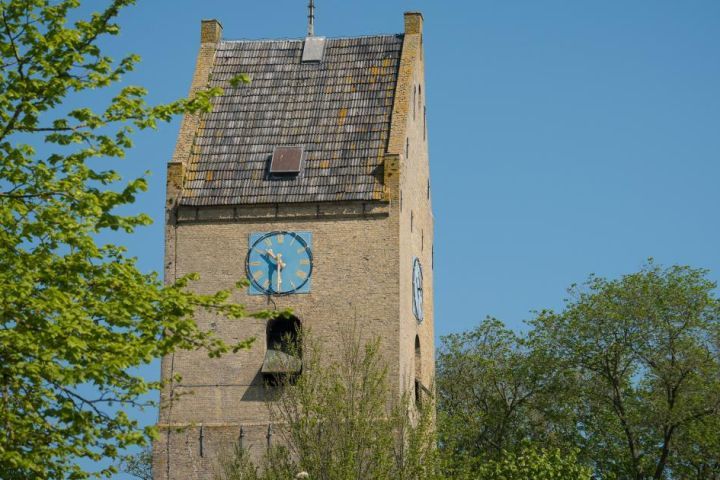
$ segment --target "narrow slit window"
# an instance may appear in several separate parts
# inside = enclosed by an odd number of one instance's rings
[[[427,106],[423,107],[423,139],[426,140],[427,136]]]
[[[416,103],[417,93],[417,89],[415,86],[413,89],[413,120],[415,120],[416,116]]]
[[[415,400],[416,406],[420,405],[422,401],[422,392],[423,388],[422,383],[422,374],[421,347],[420,342],[419,335],[416,335],[415,340],[414,358],[415,372],[414,386],[415,388]]]
[[[421,347],[420,342],[419,335],[416,335],[415,340],[415,353],[414,357],[415,369],[415,378],[422,379],[422,375],[421,352]]]

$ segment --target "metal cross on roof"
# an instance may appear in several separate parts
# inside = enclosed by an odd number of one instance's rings
[[[314,29],[315,11],[314,0],[310,0],[309,3],[308,7],[309,11],[308,20],[308,36],[310,37],[314,36]]]

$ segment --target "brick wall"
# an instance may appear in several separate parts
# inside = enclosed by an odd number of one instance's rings
[[[412,387],[415,376],[415,336],[420,337],[422,382],[430,387],[434,373],[432,273],[433,220],[427,189],[429,174],[426,136],[424,130],[424,60],[422,54],[422,15],[406,14],[406,30],[386,159],[386,201],[227,207],[219,208],[176,208],[177,198],[181,190],[184,168],[192,154],[192,138],[199,125],[198,118],[187,117],[182,125],[173,161],[168,168],[165,275],[168,282],[188,273],[200,273],[200,280],[192,286],[197,292],[210,293],[230,287],[245,276],[245,261],[250,233],[283,230],[312,232],[314,264],[311,293],[269,298],[238,291],[234,300],[254,310],[289,307],[316,338],[321,339],[324,351],[332,357],[341,351],[341,332],[356,321],[367,338],[381,336],[382,352],[390,370],[393,389],[398,395]],[[229,343],[252,337],[257,338],[253,348],[212,360],[202,351],[178,352],[162,360],[163,380],[180,373],[182,381],[168,384],[161,394],[160,437],[154,444],[153,460],[155,480],[211,480],[218,455],[232,448],[243,430],[243,445],[259,455],[268,444],[268,415],[260,370],[265,354],[265,320],[228,320],[206,312],[197,316],[199,327],[213,330]],[[191,89],[206,84],[220,32],[219,23],[203,21],[201,49]],[[420,257],[424,275],[424,321],[418,325],[412,313],[412,260]]]
[[[415,378],[419,378],[426,387],[431,387],[434,379],[433,261],[432,256],[434,237],[431,198],[429,190],[429,164],[426,122],[423,39],[423,19],[420,13],[411,12],[405,15],[405,36],[389,142],[388,153],[400,157],[400,174],[397,197],[400,201],[399,215],[400,245],[399,257],[400,307],[400,334],[398,338],[401,362],[398,373],[400,382],[410,389]],[[414,258],[419,258],[423,268],[424,286],[424,319],[422,323],[417,322],[413,313],[412,271]],[[416,372],[414,357],[416,334],[419,338],[421,350],[420,372]]]

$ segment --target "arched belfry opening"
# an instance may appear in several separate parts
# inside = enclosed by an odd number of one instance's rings
[[[302,355],[300,341],[301,322],[297,317],[292,316],[274,318],[268,321],[266,331],[266,352],[261,371],[267,380],[277,380],[284,376],[295,376],[301,373],[302,367]]]

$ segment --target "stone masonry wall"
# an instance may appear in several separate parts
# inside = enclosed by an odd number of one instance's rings
[[[341,351],[341,333],[356,321],[367,339],[379,335],[395,393],[410,392],[416,376],[429,388],[434,376],[434,347],[432,270],[433,222],[430,199],[424,92],[424,62],[422,50],[422,16],[414,12],[405,15],[405,37],[386,157],[386,187],[386,202],[301,204],[216,208],[176,208],[176,200],[181,190],[185,166],[192,153],[192,139],[199,122],[191,117],[183,122],[173,162],[169,163],[165,270],[167,282],[189,273],[198,272],[201,279],[192,286],[198,292],[209,293],[230,287],[245,276],[245,261],[250,233],[279,230],[306,231],[313,233],[314,266],[311,293],[269,298],[238,292],[234,299],[254,310],[290,307],[316,338],[322,339],[323,350],[332,357]],[[242,427],[242,445],[258,455],[278,437],[268,427],[268,415],[260,370],[265,354],[266,321],[251,319],[232,321],[205,312],[196,318],[201,328],[212,329],[229,343],[252,337],[257,338],[252,348],[212,360],[203,352],[180,352],[162,359],[162,377],[166,380],[179,373],[183,380],[169,385],[161,392],[160,437],[153,446],[154,480],[212,480],[217,457],[239,440]],[[202,44],[192,88],[205,84],[221,29],[217,22],[203,21]],[[423,262],[425,320],[418,325],[412,312],[412,262],[416,256]],[[420,373],[415,368],[415,335],[421,343]]]
[[[400,159],[399,201],[400,255],[399,261],[400,297],[400,334],[398,338],[401,363],[398,373],[400,382],[410,391],[415,378],[420,379],[426,388],[431,388],[434,380],[434,365],[433,266],[433,217],[431,204],[425,97],[423,39],[423,19],[420,13],[405,13],[405,37],[399,75],[388,153],[398,155]],[[413,313],[413,301],[412,278],[413,260],[417,257],[422,264],[424,281],[424,319],[422,323],[417,322]],[[420,373],[415,368],[415,336],[419,337],[421,350]]]
[[[363,206],[335,206],[336,216],[324,206],[324,216],[317,219],[317,205],[285,206],[279,217],[247,219],[250,213],[271,215],[277,210],[258,207],[237,210],[244,220],[219,222],[224,210],[180,212],[180,217],[212,216],[210,220],[194,220],[178,223],[174,245],[178,276],[198,272],[201,279],[192,286],[198,292],[209,293],[232,286],[238,280],[245,277],[245,260],[250,233],[283,230],[312,232],[314,263],[311,293],[269,298],[240,291],[233,300],[246,305],[253,310],[290,307],[314,337],[320,339],[324,353],[331,357],[341,353],[341,334],[356,321],[366,339],[378,335],[383,339],[383,355],[391,371],[398,371],[399,361],[396,340],[398,336],[398,228],[389,208],[375,215],[363,214]],[[259,453],[267,446],[268,413],[264,401],[265,389],[260,371],[265,354],[266,321],[252,319],[236,321],[203,312],[197,319],[200,328],[211,329],[229,343],[255,336],[256,341],[251,349],[210,360],[203,351],[177,352],[163,363],[163,378],[180,373],[182,381],[172,385],[172,399],[166,391],[159,425],[163,433],[155,448],[155,479],[210,479],[217,454],[237,441],[242,425],[245,435],[243,444]],[[203,457],[200,456],[200,425],[203,426]]]

